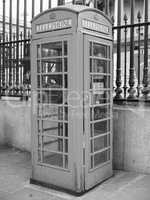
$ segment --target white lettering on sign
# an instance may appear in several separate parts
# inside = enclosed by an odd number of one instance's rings
[[[84,19],[82,21],[82,27],[87,29],[95,31],[100,32],[107,34],[109,34],[109,30],[110,31],[108,26],[107,26],[103,24],[98,23]]]
[[[42,24],[36,25],[36,31],[37,33],[51,31],[63,29],[70,28],[72,27],[72,19],[63,19],[65,20],[61,20],[53,22],[46,23]]]

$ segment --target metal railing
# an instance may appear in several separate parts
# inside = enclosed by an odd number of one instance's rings
[[[13,96],[28,99],[28,96],[30,96],[30,92],[31,86],[30,81],[31,83],[30,76],[30,32],[28,32],[28,34],[25,39],[23,36],[23,33],[21,32],[18,39],[16,41],[16,34],[13,34],[13,36],[9,42],[9,35],[5,35],[5,39],[4,40],[1,36],[0,39],[0,78],[1,82],[0,93],[1,96]]]
[[[118,15],[117,26],[113,27],[114,45],[114,56],[113,54],[114,62],[114,88],[115,92],[114,96],[114,100],[118,101],[122,100],[129,101],[138,100],[136,101],[143,100],[149,100],[150,86],[150,79],[149,68],[150,64],[148,51],[150,42],[150,34],[149,30],[150,22],[148,22],[148,0],[145,0],[145,11],[144,22],[141,21],[141,15],[140,10],[137,15],[137,19],[138,23],[134,23],[135,19],[134,18],[135,1],[133,0],[131,2],[130,23],[128,23],[128,19],[126,13],[124,16],[124,24],[121,24],[121,1],[118,1]]]
[[[0,35],[0,98],[4,96],[18,97],[22,99],[28,99],[30,96],[31,85],[30,74],[30,30],[27,26],[27,0],[23,1],[24,8],[23,21],[20,17],[20,0],[17,0],[16,9],[16,15],[15,19],[16,23],[12,17],[13,11],[13,7],[12,0],[9,0],[9,17],[6,14],[6,9],[8,1],[4,0],[1,0],[0,4],[1,4],[3,9],[2,20],[2,32]],[[92,2],[94,2],[94,6],[98,8],[100,6],[99,1],[95,0],[95,1],[91,0],[87,1],[83,0],[73,0],[67,3],[88,5]],[[35,14],[35,0],[32,0],[31,5],[31,17],[33,18]],[[44,5],[45,1],[43,0],[39,0],[39,12],[43,12]],[[58,0],[56,5],[65,5],[65,0]],[[48,0],[47,4],[47,8],[51,8],[52,2],[51,0]],[[104,6],[106,8],[105,11],[108,12],[108,0],[106,0]],[[15,33],[13,32],[15,28]]]
[[[127,16],[125,13],[123,21],[121,18],[122,15],[121,10],[123,0],[118,0],[118,13],[117,26],[113,26],[113,34],[114,46],[113,50],[114,84],[114,100],[117,101],[125,100],[126,101],[143,99],[148,101],[150,92],[149,81],[150,77],[149,70],[150,61],[149,63],[149,50],[150,34],[149,29],[150,23],[148,20],[148,0],[143,0],[145,3],[145,10],[144,23],[142,19],[140,12],[138,12],[137,19],[137,23],[135,23],[134,14],[135,16],[135,0],[130,1],[131,5],[130,6],[131,10],[130,15],[130,23]],[[9,0],[10,4],[9,9],[9,29],[8,34],[6,34],[5,19],[5,11],[6,9],[5,0],[3,0],[3,31],[0,37],[0,96],[15,96],[28,99],[30,95],[30,30],[27,34],[27,14],[27,0],[24,0],[24,19],[23,21],[24,25],[23,32],[20,32],[19,15],[19,0],[17,0],[16,27],[15,35],[12,32],[12,0]],[[73,0],[72,3],[75,4],[80,4],[89,5],[90,2],[94,2],[94,6],[97,8],[102,9],[105,13],[109,15],[109,0],[108,0],[103,4],[99,4],[98,0],[93,1],[77,0]],[[32,19],[35,14],[35,0],[32,0]],[[40,0],[40,8],[39,12],[43,12],[43,0]],[[62,5],[65,4],[65,0],[58,0],[58,5]],[[51,0],[48,0],[48,8],[51,8]]]

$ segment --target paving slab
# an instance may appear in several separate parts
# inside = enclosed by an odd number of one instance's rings
[[[14,149],[0,148],[0,200],[150,200],[150,175],[135,173],[136,172],[115,171],[114,176],[109,179],[80,197],[78,197],[62,192],[31,184],[29,184],[29,180],[31,171],[31,161],[30,154],[26,152],[22,152]]]
[[[83,195],[79,197],[74,196],[66,193],[50,189],[34,185],[28,184],[27,184],[20,190],[19,190],[12,194],[7,195],[4,200],[150,200],[150,175],[139,174],[131,172],[121,172],[114,174],[116,175],[105,182],[101,184],[92,190]]]

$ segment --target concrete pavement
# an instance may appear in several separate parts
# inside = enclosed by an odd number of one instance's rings
[[[20,151],[15,149],[4,147],[0,147],[0,200],[150,200],[150,175],[142,174],[131,172],[115,171],[115,175],[111,178],[87,193],[79,197],[76,197],[69,194],[38,186],[29,184],[29,180],[31,171],[31,159],[29,153]]]

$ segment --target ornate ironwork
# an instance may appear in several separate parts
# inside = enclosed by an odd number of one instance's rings
[[[142,18],[141,15],[140,10],[137,15],[138,23],[139,23],[138,30],[138,78],[137,93],[137,97],[140,97],[141,87],[141,76],[140,78],[141,75],[140,58],[141,51],[140,50],[141,46],[140,48],[141,44],[141,40],[140,42],[141,38],[141,29],[140,25],[141,19]]]
[[[134,87],[135,83],[135,75],[134,60],[134,28],[135,27],[131,26],[130,31],[130,64],[129,79],[129,85],[130,87],[128,91],[129,93],[128,99],[136,99],[136,91]],[[131,3],[131,13],[130,11],[131,19],[131,25],[135,24],[134,23],[134,14],[135,4],[135,0],[132,0]]]
[[[148,96],[150,92],[150,89],[148,85],[149,85],[148,74],[148,23],[147,25],[148,19],[148,0],[145,0],[145,24],[146,22],[144,29],[144,61],[143,76],[143,87],[144,87],[142,91],[144,98],[146,99],[150,98]]]
[[[115,99],[122,99],[121,92],[122,94],[121,83],[122,85],[121,76],[121,29],[117,29],[117,62],[116,77],[116,85],[117,87],[115,91],[116,93]],[[118,11],[117,22],[117,26],[120,26],[121,24],[121,5],[122,1],[120,0],[118,2]]]
[[[124,42],[124,88],[123,86],[124,90],[124,98],[126,98],[127,86],[127,27],[126,27],[128,19],[126,13],[124,16],[125,27],[124,32],[125,33],[124,36],[125,37]]]

